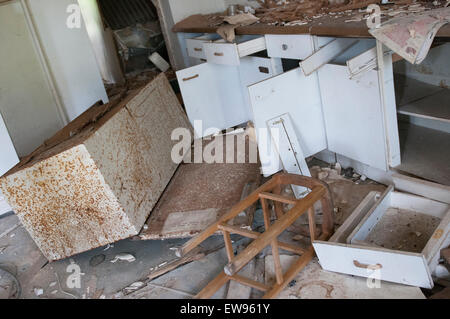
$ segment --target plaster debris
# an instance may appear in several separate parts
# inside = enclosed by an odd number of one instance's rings
[[[114,259],[110,261],[112,262],[110,263],[116,263],[118,261],[126,261],[130,263],[135,261],[137,259],[132,255],[127,253],[124,253],[116,255]]]

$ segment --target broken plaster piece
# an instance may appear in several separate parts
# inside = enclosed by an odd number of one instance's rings
[[[128,261],[130,263],[135,261],[136,259],[133,255],[126,253],[121,253],[123,254],[118,254],[112,261],[111,259],[111,263],[116,263],[118,261]]]

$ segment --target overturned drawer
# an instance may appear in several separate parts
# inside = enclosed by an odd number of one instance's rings
[[[236,66],[240,65],[240,58],[262,51],[266,50],[266,42],[264,37],[244,36],[236,37],[236,43],[229,43],[222,39],[212,42],[203,44],[207,61],[211,63]]]
[[[431,289],[433,285],[432,274],[437,265],[440,248],[449,244],[450,212],[448,204],[409,194],[397,192],[391,186],[383,195],[375,192],[370,193],[328,242],[317,241],[313,244],[322,266],[325,270],[370,278],[372,283],[376,283],[376,279]]]
[[[186,39],[186,44],[188,55],[189,56],[195,58],[202,59],[206,59],[205,51],[203,47],[203,43],[208,43],[219,39],[220,37],[219,35],[215,34],[205,34],[205,35],[198,37],[197,37],[190,39]]]

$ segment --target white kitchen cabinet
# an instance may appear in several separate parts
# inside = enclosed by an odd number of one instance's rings
[[[210,127],[222,130],[251,121],[253,117],[251,110],[247,87],[252,84],[263,80],[269,78],[282,72],[281,59],[276,59],[253,57],[242,57],[239,66],[227,66],[211,63],[205,63],[186,69],[176,72],[187,113],[190,120],[193,126],[196,120],[201,120],[203,127],[201,131],[195,127],[197,136],[201,137],[212,134],[204,131]]]
[[[257,130],[258,142],[260,157],[262,165],[262,171],[265,176],[269,176],[282,169],[277,152],[269,134],[267,139],[263,135],[269,132],[260,131],[268,128],[267,124],[269,120],[284,114],[289,114],[292,120],[296,135],[304,155],[308,157],[326,149],[327,145],[324,121],[323,117],[320,92],[316,73],[309,76],[305,76],[299,67],[295,69],[269,79],[255,84],[249,87],[250,100],[254,116],[254,123]]]
[[[311,55],[314,51],[313,37],[310,35],[265,35],[267,48],[268,56],[277,58],[298,59],[302,60],[306,58]]]
[[[222,39],[212,42],[205,42],[203,45],[207,61],[210,63],[234,66],[238,66],[240,63],[240,59],[246,56],[262,51],[266,49],[266,42],[264,37],[244,36],[236,36],[236,43],[229,43]]]

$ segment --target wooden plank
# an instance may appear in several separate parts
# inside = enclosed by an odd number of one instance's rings
[[[280,202],[282,203],[294,205],[298,203],[298,200],[294,199],[295,198],[290,198],[280,195],[264,192],[263,192],[259,194],[260,198],[268,199],[274,201]]]
[[[260,158],[262,165],[262,171],[265,176],[269,176],[281,170],[282,169],[279,158],[274,144],[267,130],[267,121],[283,114],[289,113],[293,122],[294,129],[305,157],[308,157],[326,149],[327,143],[322,111],[322,106],[319,87],[316,74],[306,77],[302,72],[300,67],[259,83],[249,86],[249,90],[254,118],[254,122],[257,134]]]
[[[300,63],[300,67],[305,75],[309,75],[316,71],[323,66],[331,61],[352,46],[358,42],[358,40],[346,38],[340,38],[332,41],[328,44],[324,46]]]
[[[286,26],[276,26],[268,24],[260,23],[248,26],[240,27],[235,30],[236,34],[253,34],[257,35],[272,34],[307,34],[323,36],[344,37],[373,37],[369,34],[366,22],[364,19],[362,21],[344,22],[350,19],[346,14],[345,16],[331,19],[327,16],[316,19],[309,23],[304,25]],[[177,23],[172,30],[176,32],[212,33],[216,33],[217,27],[211,26],[208,19],[209,15],[193,15]],[[450,37],[450,25],[445,25],[437,33],[437,37]]]
[[[245,237],[253,239],[256,239],[262,234],[257,232],[248,230],[234,226],[226,225],[220,225],[217,227],[221,230],[226,230],[230,232],[231,233],[237,234]],[[299,255],[304,254],[305,250],[297,246],[278,241],[278,244],[279,248]]]
[[[236,275],[232,276],[232,279],[242,284],[261,291],[268,291],[270,288],[267,286],[263,284],[253,280],[243,277],[239,275]],[[229,299],[243,299],[241,298],[226,298]]]

